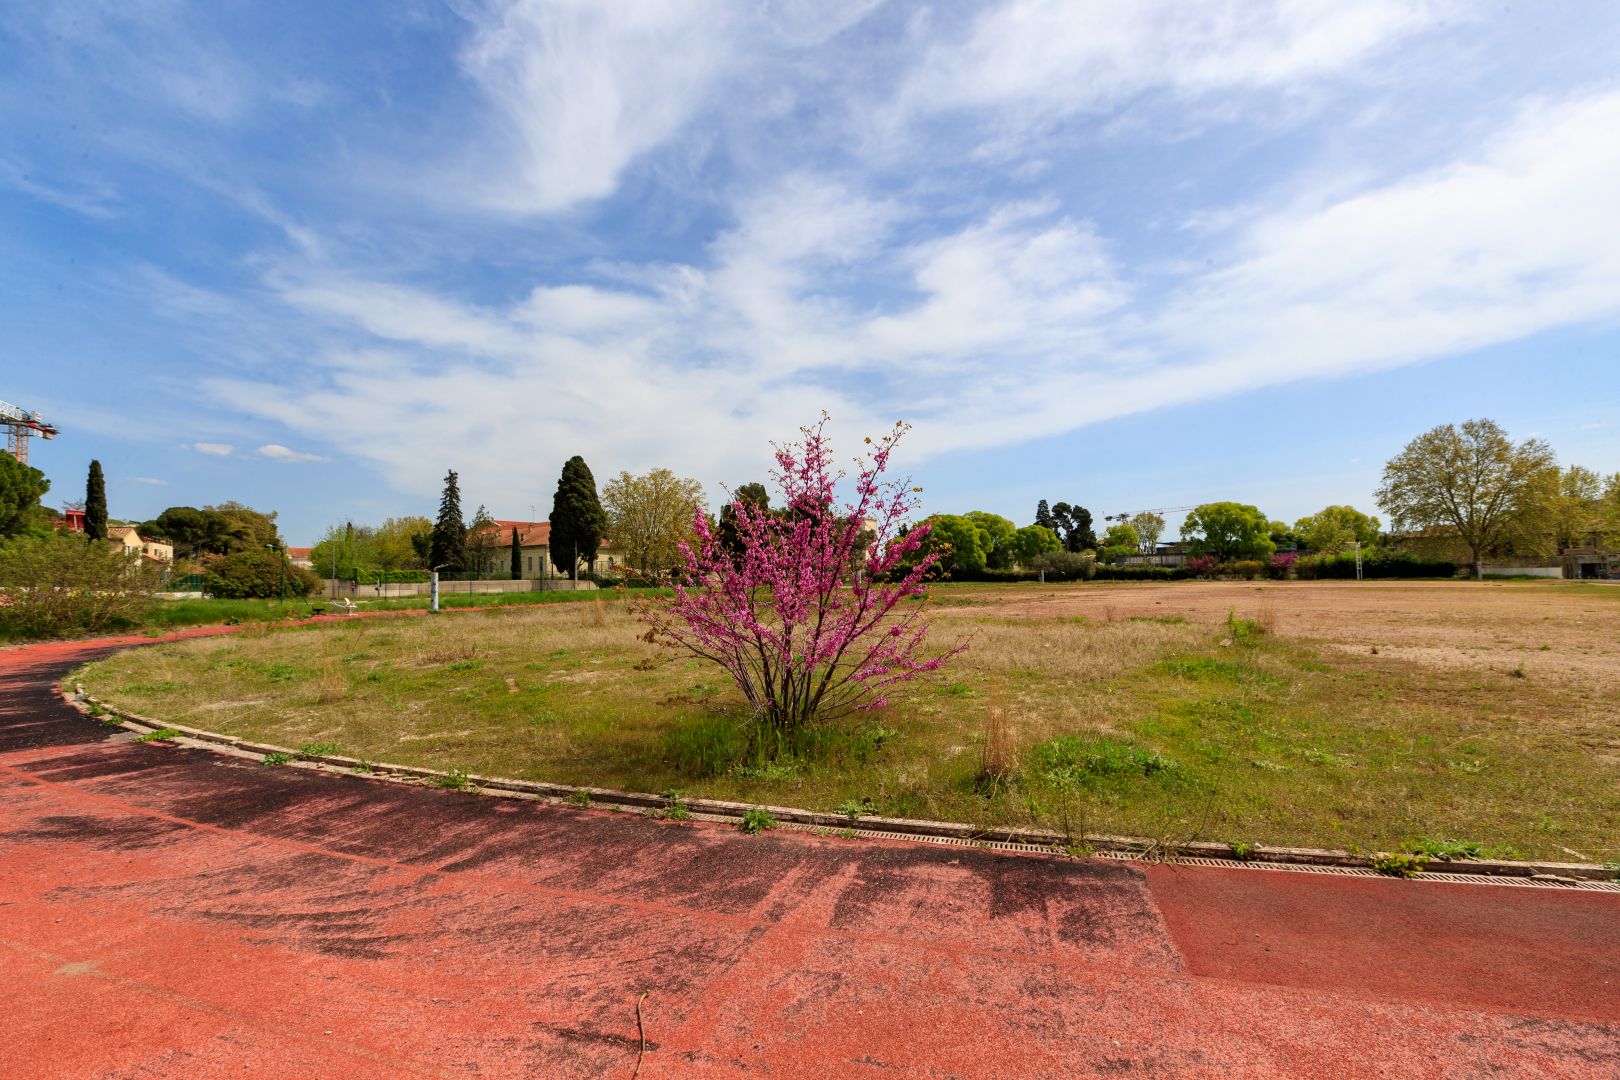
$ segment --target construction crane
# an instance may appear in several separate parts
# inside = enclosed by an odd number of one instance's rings
[[[1157,508],[1140,512],[1156,514],[1171,513],[1192,510],[1203,504],[1166,508]],[[1134,515],[1129,512],[1122,512],[1104,518],[1105,521],[1127,521]]]
[[[0,424],[7,428],[7,449],[16,460],[24,465],[28,464],[29,439],[36,433],[47,440],[53,439],[60,432],[53,426],[45,423],[39,411],[29,412],[0,400]]]

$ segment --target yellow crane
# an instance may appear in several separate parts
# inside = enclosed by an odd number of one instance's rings
[[[0,400],[0,424],[7,428],[7,449],[18,462],[28,465],[29,439],[36,434],[50,441],[60,432],[57,428],[44,422],[41,414],[37,411],[29,412]]]

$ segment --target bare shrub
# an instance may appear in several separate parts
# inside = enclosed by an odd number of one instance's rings
[[[578,604],[581,626],[606,626],[606,606],[600,598],[590,602]]]
[[[447,663],[474,659],[477,651],[477,643],[466,639],[456,641],[439,642],[419,651],[418,655],[420,663],[431,664]]]
[[[1277,622],[1277,617],[1274,605],[1268,602],[1261,605],[1255,621],[1262,634],[1269,636],[1275,633]]]

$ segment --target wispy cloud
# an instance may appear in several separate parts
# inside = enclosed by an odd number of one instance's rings
[[[268,444],[258,448],[257,453],[262,456],[270,459],[289,463],[306,462],[326,462],[329,458],[305,452],[299,452],[278,444]]]
[[[160,479],[141,477],[125,477],[124,479],[139,483],[162,486],[168,486],[170,482],[166,480]]]
[[[199,442],[191,444],[189,448],[197,452],[212,456],[227,457],[233,453],[235,448],[232,444]]]

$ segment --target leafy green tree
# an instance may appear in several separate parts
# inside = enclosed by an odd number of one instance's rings
[[[205,556],[204,590],[217,597],[232,599],[261,598],[267,599],[280,596],[283,582],[287,596],[303,597],[320,590],[322,583],[320,578],[308,569],[291,565],[284,561],[282,553],[266,548],[249,548],[226,556]]]
[[[989,537],[966,515],[936,515],[928,519],[933,528],[917,553],[919,559],[949,546],[949,553],[942,558],[941,564],[950,569],[968,571],[985,569]]]
[[[1136,553],[1140,546],[1140,537],[1132,525],[1123,522],[1109,526],[1102,542],[1105,548],[1125,548],[1131,553]]]
[[[963,515],[981,531],[981,541],[985,554],[985,566],[994,569],[1007,569],[1016,560],[1010,545],[1017,531],[1016,525],[1008,519],[989,512],[976,511]]]
[[[1074,553],[1097,548],[1097,539],[1093,529],[1093,519],[1090,511],[1080,506],[1060,502],[1052,505],[1050,512],[1063,532],[1065,550]]]
[[[1041,556],[1060,551],[1062,544],[1054,530],[1039,524],[1034,524],[1017,530],[1010,542],[1009,548],[1013,561],[1025,568],[1033,568],[1036,562]]]
[[[276,526],[277,512],[266,514],[255,510],[251,507],[233,500],[216,505],[204,506],[202,510],[219,515],[232,525],[237,535],[245,535],[243,547],[255,549],[267,547],[281,548],[285,546]]]
[[[1222,561],[1241,558],[1266,560],[1276,549],[1270,538],[1270,520],[1254,506],[1232,502],[1217,502],[1198,507],[1189,513],[1181,527],[1180,533],[1183,540],[1190,540],[1192,555],[1212,555]]]
[[[1316,514],[1297,520],[1292,532],[1299,537],[1308,549],[1324,554],[1336,555],[1359,541],[1364,549],[1373,547],[1378,541],[1380,530],[1379,519],[1357,512],[1352,506],[1328,506]]]
[[[449,470],[446,475],[438,516],[434,524],[428,557],[429,569],[457,572],[466,568],[465,544],[467,532],[461,510],[458,476],[454,470]]]
[[[1539,523],[1552,554],[1560,554],[1569,548],[1584,546],[1594,535],[1606,542],[1620,525],[1620,508],[1604,498],[1604,478],[1592,470],[1579,466],[1571,466],[1561,472],[1544,497]]]
[[[45,515],[39,499],[50,489],[50,482],[41,471],[22,464],[8,452],[0,451],[0,537],[11,537],[26,533],[44,534],[41,528]]]
[[[1144,554],[1153,554],[1165,527],[1165,522],[1162,516],[1149,512],[1142,512],[1133,516],[1128,523],[1138,537],[1138,548]]]
[[[135,621],[151,609],[162,568],[136,553],[126,554],[121,547],[93,540],[81,534],[52,531],[39,536],[15,535],[0,545],[0,588],[5,589],[6,603],[0,610],[0,621],[31,636],[49,636],[69,631],[96,632],[119,620]]]
[[[555,495],[550,520],[551,527],[549,545],[550,559],[561,572],[575,574],[578,560],[593,566],[602,538],[606,535],[608,524],[607,516],[600,503],[593,475],[582,457],[577,455],[568,460],[563,467]]]
[[[1495,543],[1520,530],[1540,510],[1549,487],[1556,482],[1556,460],[1552,450],[1543,440],[1531,438],[1515,446],[1500,426],[1487,419],[1467,421],[1460,426],[1440,425],[1413,440],[1384,467],[1381,487],[1374,493],[1379,505],[1390,515],[1392,531],[1406,531],[1448,525],[1470,551],[1478,578],[1483,579],[1482,554]]]
[[[108,535],[108,516],[104,477],[99,460],[92,460],[89,467],[86,492],[84,529],[86,537],[97,540],[106,540]]]
[[[205,554],[225,555],[245,550],[256,550],[261,548],[250,525],[237,522],[216,511],[185,506],[167,508],[158,518],[140,524],[136,530],[142,535],[166,539],[173,545],[177,559],[193,558]]]
[[[642,570],[658,571],[681,565],[680,543],[695,543],[694,523],[696,514],[703,507],[705,496],[701,483],[694,479],[680,478],[668,469],[658,467],[641,476],[623,472],[603,488],[602,500],[607,516],[606,534],[612,537],[614,545],[624,550],[630,564]],[[731,529],[735,533],[734,510]]]

